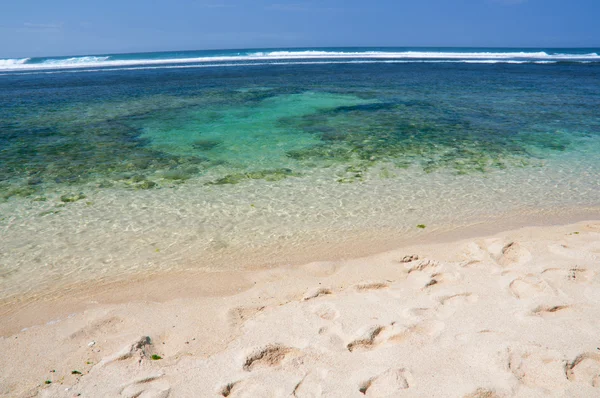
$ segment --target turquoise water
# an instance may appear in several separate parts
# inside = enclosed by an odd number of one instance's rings
[[[314,247],[314,257],[326,255],[325,242],[341,252],[360,241],[381,242],[460,227],[509,215],[531,216],[572,211],[597,211],[600,198],[600,68],[595,49],[570,50],[474,49],[302,49],[293,51],[253,50],[222,52],[172,53],[0,61],[0,146],[0,282],[4,296],[48,286],[171,269],[220,269],[312,259],[311,254],[296,255],[307,247]],[[427,231],[414,228],[424,222]]]

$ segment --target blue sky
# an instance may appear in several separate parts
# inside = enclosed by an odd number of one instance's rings
[[[323,0],[319,1],[251,0],[102,0],[98,1],[74,0],[5,0],[0,8],[0,57],[16,57],[149,51],[235,48],[333,46],[457,46],[600,47],[600,0]]]

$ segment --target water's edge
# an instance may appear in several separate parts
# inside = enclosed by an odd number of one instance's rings
[[[365,258],[365,267],[369,267],[368,258],[390,251],[399,251],[406,247],[442,244],[487,237],[531,227],[567,226],[582,222],[600,222],[600,207],[596,208],[554,209],[559,211],[538,212],[525,217],[521,214],[517,214],[475,222],[467,226],[439,229],[404,238],[400,236],[388,235],[383,230],[378,236],[350,238],[342,244],[333,244],[326,242],[281,251],[281,247],[264,247],[251,253],[239,253],[214,259],[210,264],[199,266],[198,262],[171,270],[128,274],[117,277],[99,277],[70,284],[46,285],[35,291],[0,299],[0,318],[9,322],[21,311],[32,311],[41,306],[55,308],[47,314],[50,320],[57,310],[64,315],[96,302],[89,300],[89,296],[102,295],[112,291],[109,301],[113,304],[139,300],[165,301],[180,298],[177,281],[198,279],[197,295],[212,295],[210,286],[202,286],[205,281],[220,284],[219,294],[235,294],[239,284],[246,285],[248,275],[270,269],[296,267],[315,262],[338,262]],[[129,294],[130,286],[137,285],[136,292],[145,292],[144,283],[152,288],[137,298]],[[236,268],[226,267],[232,262],[237,264]],[[78,302],[84,295],[86,301]],[[232,282],[231,286],[222,286]],[[55,306],[60,301],[63,305]]]

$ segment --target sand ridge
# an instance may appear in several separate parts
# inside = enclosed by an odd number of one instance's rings
[[[590,221],[563,226],[525,228],[489,236],[455,242],[407,247],[373,256],[337,262],[317,262],[301,266],[258,271],[246,277],[241,289],[223,294],[177,297],[165,301],[133,300],[122,303],[93,303],[83,310],[0,338],[0,396],[13,397],[368,397],[585,397],[600,396],[600,222]]]

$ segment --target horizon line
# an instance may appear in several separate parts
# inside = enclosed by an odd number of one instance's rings
[[[296,47],[247,47],[215,48],[176,50],[137,51],[131,52],[109,52],[87,53],[70,53],[62,55],[50,55],[11,57],[0,56],[0,59],[27,59],[38,58],[71,57],[96,56],[119,55],[150,54],[156,53],[187,52],[218,51],[251,50],[282,50],[305,49],[371,49],[375,48],[382,49],[453,49],[461,48],[466,49],[537,49],[541,50],[562,49],[575,49],[579,50],[586,49],[600,49],[600,46],[561,46],[557,47],[547,46],[318,46],[314,47],[310,46],[300,46]]]

